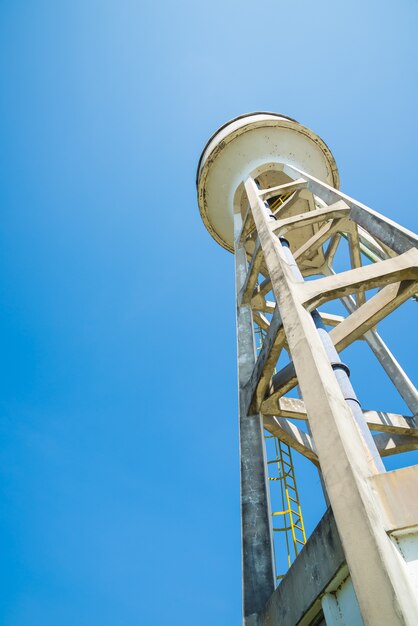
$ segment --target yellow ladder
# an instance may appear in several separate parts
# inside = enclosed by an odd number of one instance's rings
[[[279,510],[275,510],[276,506],[277,495],[271,490],[273,529],[274,533],[283,533],[285,537],[285,543],[287,551],[287,563],[289,568],[306,542],[306,534],[297,486],[291,448],[285,443],[271,435],[266,435],[266,439],[272,439],[274,446],[274,458],[267,461],[269,469],[269,481],[276,481],[280,483],[280,487]],[[285,573],[276,575],[277,580],[282,579]]]
[[[266,433],[265,440],[272,440],[273,448],[272,458],[267,460],[268,470],[268,478],[272,484],[279,483],[280,487],[280,496],[278,490],[271,487],[270,492],[272,505],[273,529],[275,536],[275,547],[277,553],[280,549],[283,542],[276,538],[280,536],[284,537],[287,554],[287,563],[288,569],[306,542],[306,534],[297,486],[294,466],[290,447],[285,443],[272,435]],[[261,327],[256,326],[255,331],[257,347],[257,352],[261,349],[266,333]],[[280,580],[284,577],[285,573],[276,573],[276,580]],[[279,503],[280,509],[276,510],[276,499]]]

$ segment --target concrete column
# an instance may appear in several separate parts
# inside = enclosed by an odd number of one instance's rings
[[[236,214],[234,219],[237,310],[237,341],[238,363],[240,452],[242,548],[243,574],[243,610],[245,626],[256,626],[258,614],[263,608],[273,592],[275,584],[273,550],[269,496],[267,481],[265,451],[262,421],[261,414],[247,415],[248,401],[245,387],[251,376],[256,361],[252,313],[250,305],[240,305],[239,297],[247,274],[247,263],[245,250],[239,241],[242,225],[241,214]]]

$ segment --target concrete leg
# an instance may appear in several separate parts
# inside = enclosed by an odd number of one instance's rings
[[[257,622],[257,615],[265,605],[274,590],[274,572],[273,549],[269,496],[266,474],[266,463],[262,419],[260,414],[247,415],[248,402],[245,387],[251,376],[255,363],[255,351],[252,312],[250,304],[242,305],[237,304],[237,335],[239,398],[240,459],[241,467],[241,509],[243,576],[243,609],[245,626],[255,626]],[[239,240],[242,224],[241,214],[236,214],[235,219],[235,234],[236,244],[235,253],[237,302],[247,274],[247,263],[245,251]]]

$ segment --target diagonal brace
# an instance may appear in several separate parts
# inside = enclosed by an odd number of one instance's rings
[[[340,351],[356,340],[362,337],[380,321],[413,295],[417,289],[417,283],[413,281],[405,281],[401,283],[395,283],[387,286],[382,289],[374,296],[357,309],[335,328],[331,330],[330,335],[337,350]]]
[[[240,296],[239,300],[241,305],[249,304],[257,281],[260,270],[263,260],[263,254],[261,246],[259,240],[257,240],[253,255],[250,263],[242,290]]]
[[[345,296],[360,290],[370,289],[403,280],[418,280],[418,250],[413,248],[395,258],[358,268],[353,269],[305,283],[297,285],[301,299],[306,307],[311,310],[327,301]]]
[[[248,409],[250,414],[258,412],[273,371],[275,367],[285,340],[285,336],[281,317],[278,308],[276,307],[269,326],[268,331],[264,339],[261,349],[249,380],[246,386],[246,391],[248,402]]]

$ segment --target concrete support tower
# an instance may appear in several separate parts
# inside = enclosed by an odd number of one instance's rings
[[[418,465],[386,473],[381,457],[418,448],[418,392],[377,332],[376,324],[418,291],[418,236],[339,191],[339,178],[336,163],[328,147],[315,133],[290,118],[275,113],[253,113],[236,118],[219,129],[210,139],[200,159],[197,176],[198,202],[204,225],[219,244],[235,254],[239,390],[243,591],[244,626],[348,625],[393,626],[418,624]],[[280,584],[276,589],[271,517],[263,432],[264,428],[302,454],[320,468],[330,507]],[[368,345],[409,408],[411,416],[362,409],[350,381],[348,369],[338,354],[359,338]],[[342,241],[348,245],[348,268],[342,271],[333,264]],[[336,299],[342,302],[348,315],[327,314],[318,307]],[[254,330],[260,326],[266,335],[258,355],[255,349]],[[277,365],[282,351],[287,351],[291,360],[284,368]],[[298,385],[301,399],[286,395]]]

